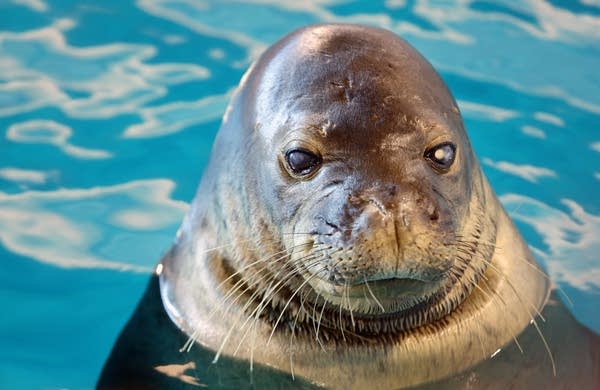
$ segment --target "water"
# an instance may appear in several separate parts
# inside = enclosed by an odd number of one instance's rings
[[[600,4],[597,0],[565,1],[389,1],[358,3],[332,0],[292,1],[176,1],[100,2],[25,0],[0,1],[0,262],[0,304],[4,313],[0,326],[0,388],[83,389],[92,387],[116,337],[142,293],[153,265],[169,246],[208,159],[211,144],[229,96],[248,64],[267,46],[292,29],[313,22],[353,22],[380,26],[396,31],[423,53],[443,76],[459,102],[472,141],[490,181],[544,267],[574,302],[572,313],[590,328],[600,331],[597,302],[600,294]]]

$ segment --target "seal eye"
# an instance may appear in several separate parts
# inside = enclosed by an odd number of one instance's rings
[[[429,149],[425,152],[424,157],[433,163],[434,167],[440,170],[448,170],[453,163],[455,159],[456,153],[456,146],[452,143],[446,142],[435,146]]]
[[[319,156],[307,150],[303,149],[293,149],[286,152],[285,159],[288,166],[291,172],[295,175],[300,176],[304,176],[308,175],[316,170],[320,164],[322,160]]]

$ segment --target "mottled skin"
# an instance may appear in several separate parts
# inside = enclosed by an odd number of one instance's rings
[[[460,386],[519,383],[519,375],[495,377],[494,373],[521,369],[501,364],[502,359],[513,360],[514,338],[524,330],[548,301],[549,285],[485,179],[469,143],[458,108],[446,86],[427,61],[403,40],[384,30],[348,25],[321,25],[298,30],[271,47],[247,72],[227,112],[213,148],[212,158],[173,247],[159,265],[160,290],[165,309],[172,321],[196,343],[187,354],[173,355],[180,347],[167,320],[136,337],[138,345],[147,346],[146,358],[119,369],[132,349],[131,330],[121,337],[99,383],[100,387],[120,386],[110,378],[127,375],[145,383],[157,361],[153,356],[171,356],[167,361],[194,363],[201,380],[207,377],[207,356],[218,350],[221,365],[232,356],[253,363],[253,375],[262,378],[267,367],[296,375],[298,385],[312,384],[333,388],[398,388],[441,380],[461,372],[482,373],[452,378],[446,384]],[[542,369],[531,370],[530,383],[567,384],[577,379],[588,385],[598,382],[598,338],[578,326],[565,311],[553,316],[576,335],[568,345],[592,344],[578,356],[577,373],[570,368],[555,378],[542,338],[526,334],[523,360]],[[128,327],[137,331],[151,315],[167,317],[151,298],[145,298]],[[318,159],[306,170],[298,174],[290,162],[290,153],[299,150]],[[439,145],[453,145],[453,161],[445,167],[432,160]],[[508,350],[480,363],[508,343]],[[162,374],[178,369],[161,367]],[[145,297],[154,295],[155,282]],[[552,326],[541,333],[555,334]],[[155,331],[165,329],[166,338]]]

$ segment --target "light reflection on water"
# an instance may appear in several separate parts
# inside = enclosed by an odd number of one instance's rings
[[[529,1],[525,2],[491,1],[446,2],[424,1],[347,2],[343,1],[155,1],[52,4],[37,0],[0,3],[0,262],[0,302],[9,314],[0,324],[0,387],[23,388],[56,387],[83,388],[92,386],[115,337],[138,300],[147,279],[147,273],[170,244],[208,158],[210,146],[229,97],[247,65],[269,44],[295,27],[314,22],[366,23],[394,30],[418,48],[440,72],[459,101],[473,145],[490,180],[542,264],[574,301],[573,314],[599,332],[600,320],[594,310],[600,291],[600,201],[600,134],[600,5],[596,2]]]

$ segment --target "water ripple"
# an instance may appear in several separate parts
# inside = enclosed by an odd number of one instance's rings
[[[185,203],[169,198],[175,184],[171,181],[154,179],[135,181],[119,185],[86,189],[63,189],[52,191],[28,191],[12,195],[0,193],[0,229],[3,233],[1,241],[4,246],[15,253],[57,266],[70,268],[74,267],[95,268],[149,272],[152,264],[158,260],[162,251],[166,248],[187,207]]]
[[[70,127],[51,120],[31,120],[11,125],[7,131],[6,138],[14,142],[40,144],[49,144],[55,146],[67,154],[73,157],[83,159],[100,159],[109,158],[113,155],[106,150],[90,149],[76,146],[69,143],[68,140],[72,135],[73,131]]]
[[[58,106],[72,118],[109,118],[123,113],[134,112],[143,105],[166,94],[166,86],[210,78],[209,70],[196,64],[166,63],[150,64],[145,62],[156,55],[156,49],[149,45],[115,43],[82,48],[70,46],[66,41],[64,32],[74,27],[76,22],[69,19],[62,19],[49,26],[20,33],[0,32],[0,46],[3,52],[0,68],[0,86],[1,115],[10,115],[46,105]]]

